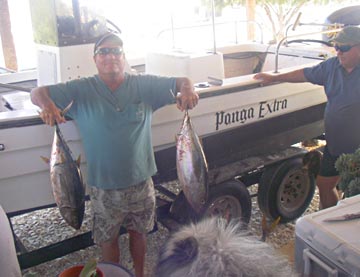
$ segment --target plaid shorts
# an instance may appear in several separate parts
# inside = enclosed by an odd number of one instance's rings
[[[114,238],[119,235],[120,227],[123,226],[128,230],[133,230],[142,233],[146,233],[150,231],[154,228],[155,212],[155,206],[156,206],[154,185],[151,178],[150,178],[140,183],[125,189],[115,189],[105,190],[94,187],[90,187],[90,195],[92,208],[93,224],[92,232],[94,241],[96,244],[100,244]]]

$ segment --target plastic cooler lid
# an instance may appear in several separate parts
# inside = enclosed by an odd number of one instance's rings
[[[356,272],[360,274],[360,218],[352,220],[331,222],[324,222],[323,220],[328,218],[347,214],[360,212],[360,195],[358,195],[353,197],[340,201],[338,205],[300,218],[296,223],[295,230],[296,236],[303,240],[306,244],[320,253],[339,266],[345,269],[346,271],[354,273]]]

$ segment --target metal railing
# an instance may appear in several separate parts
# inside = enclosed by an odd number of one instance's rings
[[[321,31],[308,33],[298,34],[290,36],[286,36],[282,39],[281,39],[277,45],[276,49],[275,58],[275,69],[274,73],[279,73],[278,68],[279,50],[281,46],[284,42],[288,41],[289,38],[296,38],[305,36],[309,36],[318,34],[322,34],[338,32],[342,30],[342,28],[336,28],[338,29],[324,30]]]
[[[230,24],[234,26],[234,33],[235,43],[237,44],[239,41],[238,34],[239,28],[239,24],[245,24],[249,23],[257,25],[257,26],[260,31],[260,43],[263,43],[263,29],[261,24],[256,21],[252,20],[232,20],[230,21],[218,22],[214,24],[210,23],[199,24],[195,25],[191,25],[179,27],[173,27],[173,22],[171,28],[167,28],[162,30],[158,33],[156,37],[159,39],[164,33],[171,32],[172,40],[172,45],[174,49],[175,47],[175,33],[176,31],[189,30],[193,30],[199,28],[204,29],[202,28],[207,28],[212,27],[212,28],[222,25],[228,25]]]

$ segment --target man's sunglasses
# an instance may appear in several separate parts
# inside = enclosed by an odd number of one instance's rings
[[[357,45],[359,45],[357,44],[355,45],[334,45],[335,50],[338,51],[343,52],[343,53],[347,52],[352,48]]]
[[[103,47],[105,48],[98,48],[95,52],[94,54],[96,55],[98,54],[104,56],[109,54],[113,54],[114,55],[119,56],[123,53],[123,49],[121,47],[117,47],[113,48]]]

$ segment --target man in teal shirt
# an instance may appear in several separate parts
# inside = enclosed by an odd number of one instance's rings
[[[152,114],[157,108],[176,102],[171,91],[177,92],[176,99],[177,105],[180,110],[191,109],[197,105],[199,97],[194,91],[191,81],[187,78],[174,78],[145,75],[126,74],[125,69],[125,59],[122,40],[116,35],[112,33],[107,33],[96,42],[94,48],[94,59],[98,72],[95,76],[44,87],[35,88],[31,94],[32,101],[42,109],[40,116],[46,124],[64,123],[65,119],[59,112],[73,100],[74,103],[67,115],[74,119],[81,135],[86,155],[88,170],[88,181],[93,212],[93,233],[94,241],[101,247],[103,260],[113,262],[120,262],[120,250],[118,244],[118,235],[120,226],[124,225],[129,232],[130,250],[133,259],[136,276],[143,276],[146,250],[146,233],[153,228],[155,212],[155,194],[151,176],[155,174],[156,168],[151,139],[151,126]]]

